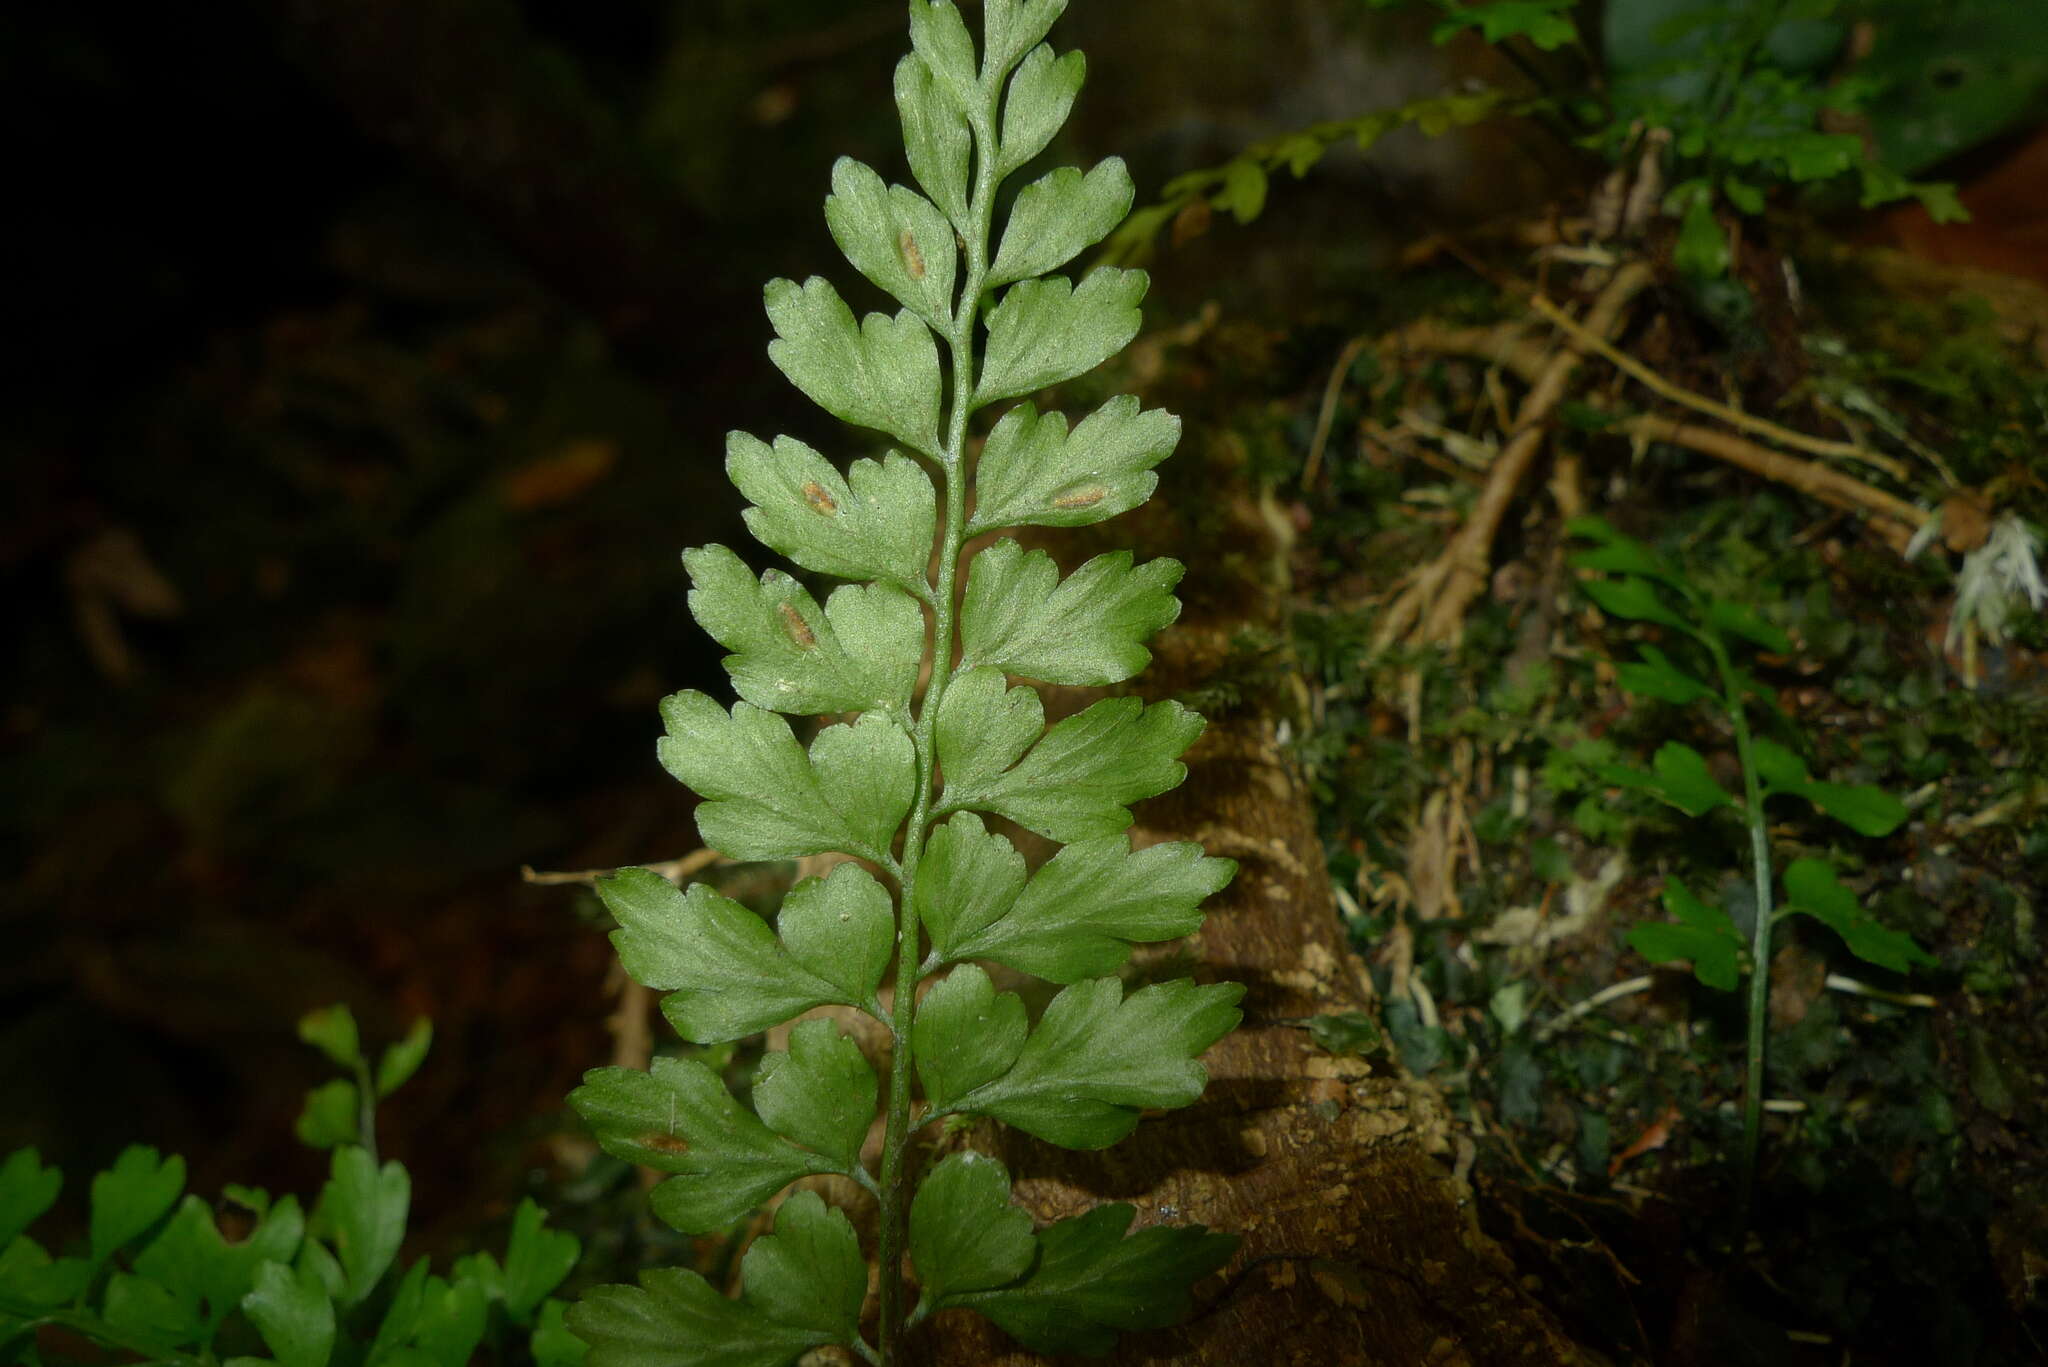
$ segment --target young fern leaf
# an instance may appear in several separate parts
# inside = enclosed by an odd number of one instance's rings
[[[1581,581],[1592,601],[1617,618],[1648,622],[1669,629],[1703,656],[1720,688],[1712,688],[1652,644],[1639,646],[1640,662],[1617,671],[1622,688],[1667,702],[1716,704],[1733,734],[1743,790],[1739,797],[1723,788],[1698,750],[1674,740],[1658,748],[1649,771],[1625,765],[1595,764],[1594,773],[1615,786],[1645,792],[1697,819],[1733,808],[1749,827],[1753,914],[1747,945],[1727,910],[1702,900],[1672,876],[1662,896],[1672,922],[1640,924],[1627,933],[1631,946],[1653,962],[1689,961],[1700,983],[1732,992],[1749,973],[1743,1144],[1738,1175],[1737,1222],[1746,1230],[1761,1139],[1773,927],[1782,916],[1806,914],[1835,930],[1851,954],[1896,973],[1935,961],[1906,934],[1878,924],[1825,859],[1801,858],[1784,869],[1785,900],[1774,904],[1773,850],[1764,806],[1771,796],[1796,796],[1865,837],[1888,836],[1910,816],[1905,804],[1874,786],[1815,781],[1796,751],[1751,731],[1749,716],[1753,701],[1774,712],[1769,694],[1732,657],[1737,642],[1788,655],[1794,643],[1752,606],[1711,596],[1649,549],[1598,518],[1580,517],[1567,524],[1572,534],[1597,544],[1572,556],[1572,565],[1621,577]]]
[[[975,1309],[1038,1351],[1102,1351],[1123,1331],[1159,1327],[1187,1313],[1191,1285],[1229,1260],[1237,1241],[1196,1227],[1131,1230],[1132,1208],[1112,1205],[1035,1231],[996,1159],[958,1152],[918,1176],[919,1132],[944,1116],[980,1116],[1074,1149],[1115,1144],[1151,1109],[1189,1105],[1208,1080],[1197,1057],[1238,1023],[1241,986],[1168,980],[1128,990],[1115,976],[1134,946],[1189,935],[1236,867],[1187,842],[1132,849],[1130,805],[1177,786],[1203,721],[1177,703],[1108,698],[1051,726],[1031,681],[1094,687],[1129,681],[1149,664],[1148,639],[1178,616],[1179,563],[1110,552],[1063,576],[1053,556],[1005,537],[970,555],[968,538],[1005,527],[1090,525],[1141,505],[1180,435],[1178,419],[1117,397],[1075,425],[1021,402],[976,423],[977,411],[1092,370],[1135,336],[1147,277],[1133,269],[1050,275],[1116,228],[1134,195],[1122,162],[1053,171],[1022,188],[998,233],[998,187],[1056,137],[1086,74],[1083,60],[1042,43],[1066,0],[983,0],[981,46],[948,0],[909,0],[911,45],[894,82],[913,189],[849,159],[836,165],[824,214],[846,260],[903,308],[859,320],[825,279],[769,284],[770,357],[822,409],[899,447],[841,469],[801,441],[732,434],[726,464],[756,538],[803,569],[849,582],[819,594],[778,569],[758,574],[725,546],[687,552],[692,614],[722,646],[739,703],[683,691],[664,701],[661,763],[702,797],[697,820],[705,843],[738,860],[783,860],[830,852],[855,859],[791,889],[772,921],[700,884],[684,891],[641,869],[600,884],[624,967],[654,989],[677,1032],[697,1045],[738,1041],[822,1004],[868,1012],[891,1033],[886,1079],[832,1020],[806,1020],[764,1058],[745,1101],[701,1060],[659,1059],[650,1071],[595,1069],[571,1099],[608,1153],[670,1175],[652,1194],[654,1212],[687,1235],[722,1231],[807,1176],[846,1175],[874,1196],[873,1205],[835,1211],[809,1190],[787,1196],[745,1256],[737,1300],[681,1269],[590,1293],[567,1319],[597,1367],[650,1363],[777,1367],[830,1343],[877,1363],[898,1362],[906,1333],[939,1310]],[[1020,993],[996,990],[983,961],[1061,985],[1034,1023]],[[872,1331],[861,1319],[867,1278],[853,1221],[873,1221],[881,1276]],[[1035,869],[987,816],[1068,844]],[[804,745],[786,717],[835,719]],[[867,1153],[877,1111],[885,1120],[878,1162]],[[901,1274],[908,1253],[918,1290],[914,1311]]]

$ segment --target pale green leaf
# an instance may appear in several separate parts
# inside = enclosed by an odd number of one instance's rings
[[[1010,287],[987,317],[988,343],[974,402],[977,406],[1035,391],[1085,373],[1125,347],[1136,335],[1143,319],[1138,307],[1149,282],[1143,271],[1101,267],[1090,272],[1077,289],[1066,278],[1056,276],[1022,281]]]
[[[665,698],[661,708],[667,734],[658,744],[658,757],[671,774],[705,798],[695,813],[703,842],[734,859],[773,860],[837,850],[887,863],[894,834],[912,806],[916,758],[909,734],[877,713],[819,731],[806,757],[783,718],[741,701],[729,714],[704,693],[684,691]]]
[[[1028,1270],[1038,1250],[1029,1215],[1011,1203],[1011,1180],[1005,1167],[995,1159],[971,1150],[949,1155],[927,1171],[910,1206],[909,1246],[925,1303],[937,1303],[949,1294],[988,1289],[1016,1280]]]
[[[120,1154],[111,1168],[96,1175],[92,1181],[89,1229],[91,1262],[97,1264],[150,1228],[169,1211],[182,1191],[185,1179],[185,1161],[176,1155],[161,1159],[154,1148],[133,1144]]]
[[[890,893],[862,867],[847,862],[832,869],[827,876],[804,879],[787,894],[777,920],[780,933],[794,960],[818,978],[835,986],[849,1005],[870,1002],[893,954],[895,939],[894,905]]]
[[[836,1341],[822,1330],[778,1324],[751,1303],[726,1298],[694,1272],[656,1268],[639,1273],[640,1286],[602,1285],[589,1291],[565,1313],[567,1326],[590,1347],[584,1367],[787,1367],[809,1350]]]
[[[841,1171],[842,1166],[773,1132],[729,1093],[717,1074],[697,1059],[655,1058],[650,1072],[621,1068],[591,1069],[568,1099],[609,1155],[674,1175],[654,1190],[654,1213],[685,1234],[701,1234],[724,1228],[800,1177]]]
[[[999,79],[1029,50],[1046,36],[1051,26],[1066,8],[1067,0],[983,0],[984,35],[983,80]]]
[[[433,1036],[433,1027],[430,1019],[422,1017],[414,1022],[403,1039],[385,1048],[379,1060],[375,1077],[376,1092],[380,1098],[389,1096],[413,1077],[426,1058]]]
[[[752,1099],[758,1116],[775,1131],[829,1158],[843,1170],[854,1169],[876,1111],[878,1088],[876,1076],[857,1045],[828,1020],[803,1021],[792,1029],[787,1050],[765,1053],[753,1084]]]
[[[916,880],[915,899],[918,914],[940,959],[948,962],[971,956],[954,951],[956,946],[976,937],[1010,912],[1026,884],[1026,861],[1006,837],[988,832],[978,815],[962,811],[930,832]]]
[[[826,1342],[847,1342],[855,1336],[868,1283],[867,1265],[853,1227],[842,1211],[827,1208],[817,1192],[802,1191],[793,1194],[778,1208],[773,1232],[756,1239],[742,1260],[743,1297],[777,1324],[827,1335]]]
[[[1055,997],[1009,1068],[1000,1075],[935,1107],[992,1116],[1041,1139],[1069,1148],[1100,1149],[1121,1140],[1137,1125],[1140,1109],[1183,1107],[1201,1096],[1208,1074],[1194,1058],[1238,1024],[1243,986],[1232,982],[1200,986],[1186,979],[1153,984],[1124,997],[1122,983],[1107,977],[1068,985]]]
[[[1012,768],[991,775],[984,762],[1007,750],[1007,742],[974,753],[975,764],[947,765],[947,733],[965,731],[975,719],[956,714],[953,728],[947,728],[945,712],[954,707],[954,689],[949,689],[941,709],[940,757],[947,777],[939,816],[967,808],[996,812],[1054,841],[1069,842],[1120,833],[1132,823],[1128,804],[1170,790],[1181,782],[1186,772],[1178,757],[1192,745],[1205,725],[1200,717],[1171,700],[1146,706],[1134,698],[1105,699],[1053,726]]]
[[[1200,903],[1227,884],[1237,868],[1232,860],[1206,857],[1201,846],[1190,842],[1159,844],[1134,852],[1122,834],[1064,846],[1025,883],[1022,860],[1003,836],[986,832],[976,816],[963,812],[932,833],[920,874],[916,900],[937,954],[944,960],[988,959],[1061,984],[1113,972],[1127,959],[1132,944],[1177,939],[1201,925]]]
[[[987,284],[991,288],[1050,272],[1067,263],[1085,248],[1103,239],[1129,212],[1136,190],[1122,159],[1111,157],[1084,175],[1075,167],[1058,168],[1023,188],[1013,203]]]
[[[875,711],[899,714],[907,710],[923,655],[925,620],[917,601],[890,584],[846,585],[835,590],[822,610],[804,587],[785,573],[773,569],[758,578],[729,548],[713,544],[686,551],[683,558],[692,583],[688,604],[702,628],[733,653],[723,660],[741,697],[759,708],[799,715]]]
[[[976,472],[977,508],[968,525],[968,534],[1014,525],[1078,526],[1097,523],[1136,507],[1148,500],[1158,481],[1151,468],[1171,454],[1180,436],[1180,419],[1162,410],[1141,411],[1137,398],[1124,394],[1109,401],[1069,432],[1065,417],[1057,412],[1040,415],[1029,403],[1012,406],[991,431]]]
[[[951,327],[957,256],[954,229],[944,214],[926,198],[903,186],[886,186],[874,169],[850,158],[840,158],[833,170],[833,193],[826,201],[825,214],[834,239],[845,256],[861,273],[943,333]]]
[[[266,1261],[256,1270],[255,1285],[243,1300],[243,1308],[281,1367],[325,1367],[333,1350],[336,1332],[334,1305],[317,1282],[275,1261]]]
[[[357,1024],[349,1007],[344,1003],[316,1009],[301,1017],[297,1026],[300,1039],[317,1048],[339,1067],[351,1071],[362,1061]]]
[[[939,455],[940,372],[932,329],[908,309],[894,317],[870,313],[857,327],[850,309],[828,281],[814,276],[801,287],[788,280],[772,280],[764,292],[767,310],[778,336],[769,346],[769,356],[794,384],[826,411],[850,423],[879,430],[930,456]]]
[[[1180,603],[1171,592],[1185,569],[1178,561],[1161,557],[1134,569],[1130,551],[1117,551],[1095,557],[1062,582],[1053,559],[1043,550],[1025,551],[1017,541],[1005,537],[985,547],[972,561],[961,611],[961,668],[989,667],[1053,684],[1099,686],[1128,680],[1146,667],[1152,657],[1142,642],[1177,619]]]
[[[974,109],[982,102],[973,40],[959,12],[949,0],[909,0],[909,27],[914,50],[960,109]]]
[[[53,1166],[43,1167],[37,1148],[15,1149],[0,1166],[0,1249],[6,1248],[55,1202],[63,1181],[62,1171]]]
[[[335,1297],[349,1305],[359,1304],[370,1295],[396,1256],[405,1233],[410,1197],[410,1178],[405,1168],[394,1160],[379,1166],[364,1147],[349,1145],[333,1151],[330,1180],[324,1187],[312,1218],[313,1227],[331,1242],[345,1278],[344,1287]]]
[[[1000,784],[1003,773],[1045,734],[1044,706],[1035,690],[1025,686],[1009,687],[999,670],[981,669],[960,672],[949,682],[934,726],[938,759],[948,793],[980,792]]]
[[[723,1042],[754,1034],[818,1004],[829,1002],[864,1003],[866,994],[852,995],[796,962],[759,915],[699,882],[683,892],[649,869],[627,868],[597,884],[599,895],[621,926],[611,936],[627,974],[647,987],[672,993],[662,1003],[663,1012],[682,1037],[701,1044]]]
[[[907,159],[916,180],[959,229],[968,228],[968,170],[972,136],[963,108],[953,101],[920,57],[913,52],[902,57],[895,71],[894,90],[903,132]]]
[[[1833,867],[1824,860],[1809,858],[1794,861],[1784,873],[1788,913],[1809,915],[1836,931],[1852,954],[1865,961],[1897,973],[1908,973],[1915,965],[1932,966],[1938,962],[1918,945],[1909,934],[1881,925],[1864,910],[1855,892],[1840,883]]]
[[[955,1292],[943,1304],[976,1309],[1028,1348],[1044,1353],[1106,1353],[1114,1346],[1116,1333],[1165,1327],[1183,1320],[1192,1310],[1191,1286],[1226,1265],[1237,1250],[1237,1238],[1208,1232],[1203,1226],[1155,1226],[1125,1237],[1136,1212],[1129,1204],[1113,1203],[1056,1223],[1038,1234],[1039,1256],[1029,1275],[1020,1283],[986,1290]]]
[[[936,1110],[950,1110],[964,1096],[999,1076],[1015,1062],[1027,1039],[1027,1018],[1021,998],[1013,993],[996,993],[986,972],[975,964],[962,964],[929,990],[921,1002],[913,1027],[913,1056],[927,1102]]]
[[[772,449],[747,433],[733,432],[728,439],[727,475],[755,506],[745,510],[747,527],[760,542],[805,568],[844,579],[889,581],[915,593],[928,593],[926,574],[934,542],[937,498],[928,474],[911,458],[892,451],[882,462],[855,460],[844,479],[821,454],[791,437],[778,437]]]
[[[581,1252],[578,1240],[567,1231],[546,1229],[543,1210],[528,1197],[517,1206],[503,1264],[502,1300],[509,1315],[518,1324],[528,1324],[534,1311],[574,1268]]]
[[[1075,98],[1086,79],[1086,60],[1081,52],[1070,52],[1056,58],[1049,44],[1036,46],[1023,58],[1010,81],[1003,109],[998,175],[1007,176],[1042,152],[1066,122]]]

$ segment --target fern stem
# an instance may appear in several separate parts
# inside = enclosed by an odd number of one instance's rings
[[[1742,1144],[1739,1162],[1735,1236],[1737,1249],[1748,1228],[1760,1148],[1769,996],[1769,972],[1773,924],[1773,876],[1763,800],[1741,686],[1723,643],[1710,631],[1701,635],[1716,664],[1733,728],[1744,785],[1745,813],[1749,830],[1755,905],[1748,1006]]]
[[[903,1258],[910,1178],[907,1166],[917,982],[921,975],[915,885],[931,814],[936,763],[935,722],[951,674],[956,622],[956,593],[966,517],[967,425],[976,387],[975,334],[988,267],[995,192],[999,177],[993,99],[987,108],[970,112],[977,151],[976,182],[965,235],[966,273],[947,340],[952,362],[953,389],[942,466],[944,505],[937,535],[938,575],[934,594],[930,676],[913,731],[918,770],[915,802],[906,830],[901,865],[897,960],[892,1017],[891,1077],[882,1161],[878,1243],[879,1297],[879,1360],[883,1367],[894,1364],[903,1330]]]

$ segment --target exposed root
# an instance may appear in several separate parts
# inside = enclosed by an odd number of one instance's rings
[[[1543,445],[1550,419],[1569,393],[1572,380],[1586,349],[1575,336],[1566,347],[1550,356],[1516,413],[1514,432],[1492,464],[1486,482],[1466,522],[1442,554],[1419,573],[1390,606],[1375,636],[1376,652],[1403,638],[1415,646],[1454,644],[1460,636],[1466,611],[1487,583],[1493,541],[1515,495]],[[1653,278],[1648,265],[1635,261],[1618,271],[1589,310],[1583,333],[1603,339],[1618,332],[1628,306]]]
[[[1530,309],[1564,335],[1563,348],[1547,346],[1520,323],[1454,328],[1426,319],[1376,339],[1353,338],[1338,355],[1325,389],[1302,481],[1308,488],[1320,474],[1345,381],[1357,356],[1373,345],[1384,355],[1457,355],[1489,363],[1488,390],[1498,411],[1503,405],[1498,378],[1502,371],[1524,382],[1528,391],[1506,429],[1509,438],[1484,463],[1484,483],[1468,518],[1440,555],[1403,578],[1376,629],[1374,653],[1400,643],[1413,647],[1456,644],[1471,605],[1488,583],[1493,542],[1544,443],[1557,409],[1573,392],[1581,361],[1594,353],[1658,396],[1699,413],[1711,423],[1650,414],[1619,420],[1606,430],[1640,440],[1675,444],[1728,463],[1844,510],[1866,515],[1869,531],[1900,552],[1932,514],[1901,498],[1827,464],[1787,454],[1780,446],[1831,461],[1853,461],[1903,483],[1912,475],[1902,462],[1858,444],[1810,436],[1674,384],[1615,346],[1630,303],[1654,278],[1647,264],[1633,261],[1616,270],[1582,322],[1539,293],[1529,296]],[[1559,451],[1549,491],[1565,517],[1584,509],[1583,475],[1577,456]],[[1371,427],[1382,442],[1471,481],[1470,457],[1457,469],[1422,443],[1402,440],[1412,432],[1405,424],[1392,433]],[[1617,406],[1611,393],[1603,397],[1580,395],[1593,410],[1610,412]]]
[[[1340,351],[1325,387],[1312,440],[1299,485],[1304,489],[1311,489],[1320,474],[1345,381],[1355,360],[1369,347],[1375,347],[1383,355],[1462,355],[1485,359],[1531,386],[1539,380],[1552,351],[1523,326],[1506,324],[1489,327],[1449,327],[1425,318],[1376,339],[1363,336],[1352,338]]]
[[[1776,443],[1816,455],[1856,461],[1902,482],[1910,476],[1902,463],[1858,445],[1809,436],[1673,384],[1580,325],[1549,300],[1538,294],[1529,301],[1532,309],[1561,329],[1583,348],[1595,352],[1656,394],[1734,427],[1765,438]]]
[[[1613,430],[1646,439],[1680,445],[1724,461],[1794,489],[1836,508],[1873,514],[1870,529],[1896,550],[1903,551],[1911,536],[1931,515],[1915,505],[1831,468],[1774,451],[1730,433],[1661,416],[1647,415],[1620,422]]]

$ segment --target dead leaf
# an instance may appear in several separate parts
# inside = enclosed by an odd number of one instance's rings
[[[134,660],[118,621],[121,614],[160,620],[178,617],[184,609],[179,591],[155,565],[132,530],[118,526],[106,528],[72,550],[66,558],[63,571],[79,636],[94,664],[104,676],[120,682],[133,674]]]
[[[1962,488],[1949,495],[1940,508],[1941,532],[1944,543],[1951,552],[1966,553],[1980,548],[1988,539],[1992,518],[1992,510],[1989,500],[1978,490]]]
[[[1632,1142],[1611,1160],[1608,1175],[1612,1179],[1630,1162],[1646,1153],[1662,1148],[1668,1143],[1680,1113],[1676,1106],[1668,1106]]]
[[[610,473],[618,459],[617,443],[605,438],[586,437],[570,440],[553,454],[529,463],[506,475],[501,486],[506,506],[521,511],[533,511],[569,502]]]

